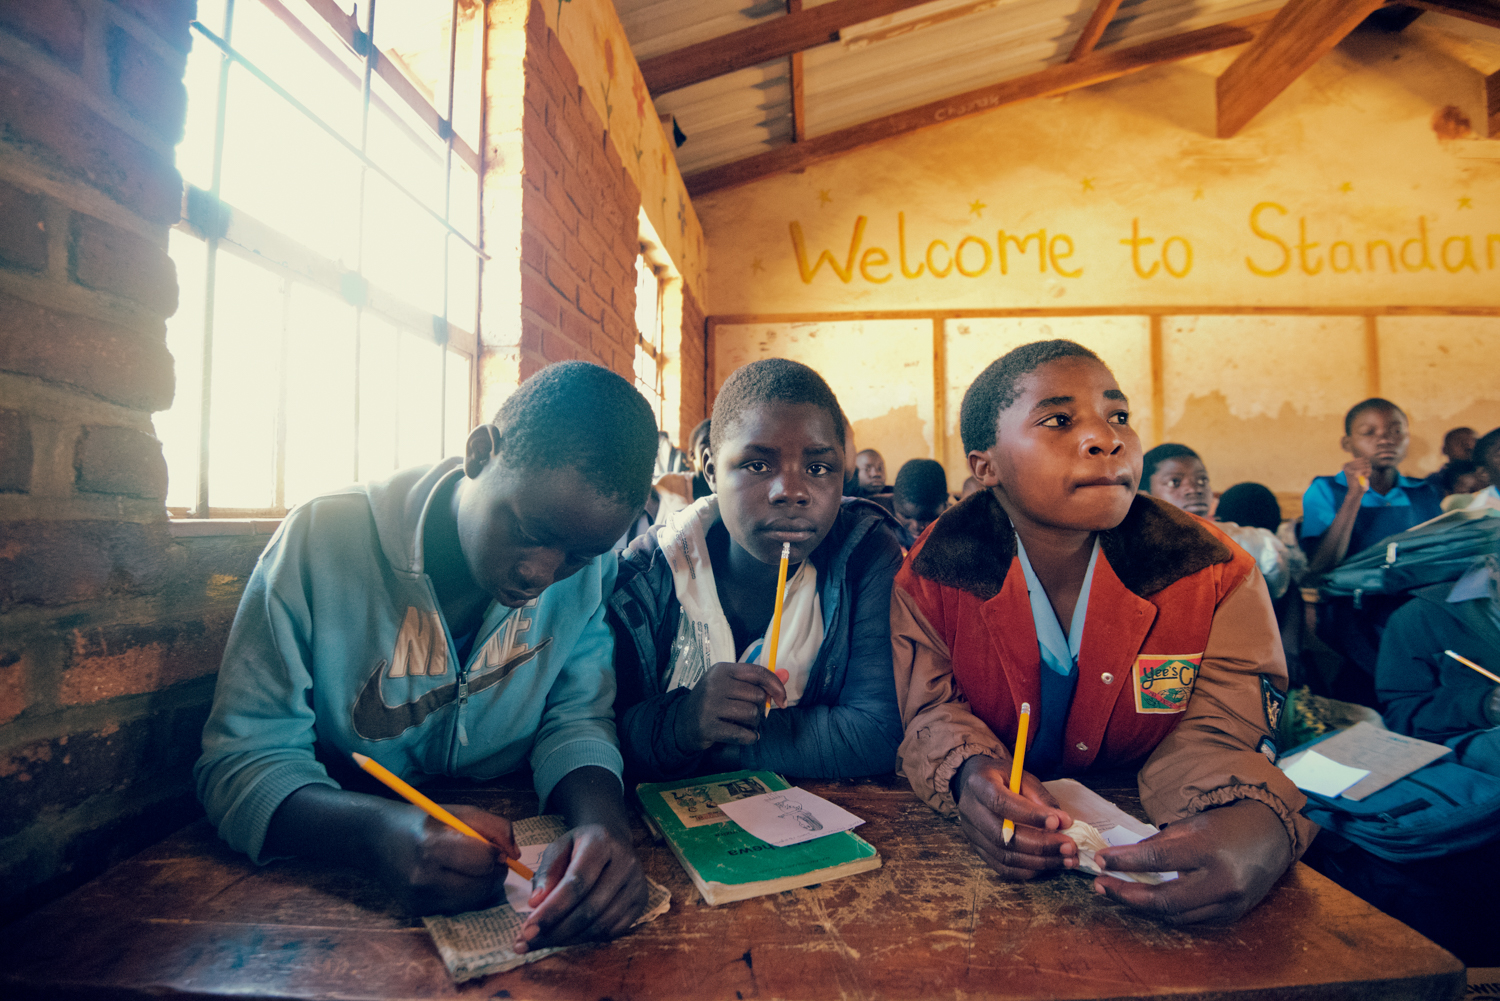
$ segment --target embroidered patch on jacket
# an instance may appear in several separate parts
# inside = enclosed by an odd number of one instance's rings
[[[1279,691],[1269,676],[1262,674],[1260,678],[1261,698],[1268,729],[1274,734],[1278,732],[1279,724],[1285,705],[1287,697],[1286,693]]]
[[[1136,711],[1140,713],[1181,713],[1185,710],[1193,689],[1203,653],[1188,655],[1143,655],[1136,658],[1133,667],[1133,687]]]
[[[1264,755],[1274,765],[1276,762],[1279,754],[1276,742],[1270,736],[1264,736],[1260,740],[1257,746],[1257,750]]]

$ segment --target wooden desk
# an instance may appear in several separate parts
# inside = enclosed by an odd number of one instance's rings
[[[885,856],[884,868],[814,887],[717,907],[705,906],[666,848],[637,833],[647,872],[674,893],[670,913],[615,943],[554,956],[455,988],[421,925],[392,910],[380,887],[361,877],[286,861],[257,869],[223,845],[204,821],[194,824],[6,930],[0,945],[0,996],[10,999],[192,997],[389,999],[467,997],[530,999],[909,999],[1131,998],[1169,995],[1181,999],[1453,999],[1464,993],[1464,969],[1450,954],[1299,864],[1249,916],[1230,929],[1171,929],[1096,897],[1087,877],[1067,873],[1021,886],[1002,883],[978,860],[955,825],[939,818],[898,782],[804,783],[869,821],[859,832]],[[443,796],[530,816],[535,798],[515,791],[473,791]],[[1131,810],[1135,790],[1093,785]]]

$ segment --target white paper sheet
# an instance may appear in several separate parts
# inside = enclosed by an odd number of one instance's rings
[[[827,800],[796,787],[781,791],[772,792],[719,804],[719,809],[750,834],[776,847],[784,847],[852,829],[863,824],[863,820]]]
[[[1075,780],[1060,779],[1043,783],[1063,809],[1075,820],[1091,825],[1109,846],[1118,846],[1135,844],[1159,832],[1155,826],[1138,820]],[[1109,870],[1108,875],[1125,880],[1153,884],[1178,879],[1177,871],[1154,873],[1139,873]],[[1097,875],[1104,873],[1095,863],[1093,852],[1080,845],[1078,870]]]
[[[1369,770],[1351,767],[1325,757],[1314,750],[1310,750],[1299,756],[1293,763],[1284,768],[1285,775],[1300,789],[1329,797],[1336,797],[1369,775]]]
[[[528,899],[532,891],[531,883],[523,878],[512,870],[507,870],[505,888],[507,901],[518,914],[523,915],[529,914],[533,909],[529,904]],[[520,862],[534,872],[537,870],[541,856],[549,844],[520,845]]]

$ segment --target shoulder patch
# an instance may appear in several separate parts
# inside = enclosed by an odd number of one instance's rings
[[[1260,678],[1261,698],[1265,717],[1268,729],[1274,736],[1278,731],[1280,722],[1287,698],[1287,694],[1278,690],[1269,676],[1262,674]]]
[[[1275,740],[1268,736],[1264,736],[1258,743],[1257,750],[1265,756],[1274,765],[1276,762],[1279,754],[1277,744]]]
[[[1185,712],[1204,654],[1200,653],[1184,655],[1142,655],[1135,658],[1132,675],[1132,685],[1136,711],[1145,714],[1169,714]]]

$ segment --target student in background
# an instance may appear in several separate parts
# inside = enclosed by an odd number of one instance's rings
[[[1353,457],[1336,475],[1315,477],[1303,497],[1302,547],[1309,556],[1309,574],[1324,574],[1352,555],[1442,513],[1438,490],[1427,481],[1401,476],[1397,467],[1407,454],[1410,438],[1406,415],[1392,401],[1373,397],[1356,404],[1345,417],[1341,447]],[[1325,598],[1317,604],[1319,638],[1343,657],[1344,664],[1332,681],[1333,697],[1373,707],[1377,705],[1374,681],[1382,630],[1391,613],[1405,600],[1404,596],[1364,595],[1358,607],[1350,597]]]
[[[1450,649],[1500,675],[1500,559],[1491,557],[1481,560],[1457,582],[1424,587],[1390,617],[1382,638],[1376,680],[1384,721],[1395,732],[1450,746],[1464,766],[1500,775],[1500,687],[1444,652]]]
[[[894,515],[902,528],[902,548],[909,548],[929,525],[938,518],[949,505],[946,474],[941,464],[932,459],[913,459],[905,463],[898,473],[893,492]]]
[[[1473,496],[1466,507],[1471,510],[1486,508],[1500,510],[1500,428],[1496,428],[1483,436],[1477,443],[1474,450],[1474,455],[1488,485]]]
[[[643,506],[658,440],[650,406],[624,379],[596,365],[565,361],[531,376],[466,443],[464,455],[308,501],[287,515],[250,577],[228,641],[195,775],[199,796],[223,839],[257,863],[291,855],[358,867],[379,878],[413,914],[474,910],[503,898],[503,850],[463,836],[406,803],[361,792],[349,753],[363,752],[415,785],[437,774],[488,779],[529,764],[543,810],[563,813],[571,830],[545,850],[534,886],[548,895],[522,927],[519,951],[617,935],[629,927],[646,903],[646,883],[632,848],[613,722],[612,640],[603,611],[617,572],[611,544]],[[452,812],[514,856],[509,822],[475,807],[451,806]]]
[[[1275,534],[1279,521],[1279,506],[1268,489],[1257,484],[1240,484],[1230,490],[1235,493],[1233,513],[1270,522],[1270,529],[1223,515],[1222,506],[1230,491],[1221,500],[1216,515],[1219,526],[1231,539],[1254,557],[1275,602],[1286,593],[1291,580],[1291,557]],[[1142,481],[1146,492],[1192,514],[1208,518],[1212,499],[1211,482],[1205,466],[1195,451],[1181,444],[1167,443],[1155,447],[1143,455]]]
[[[1138,845],[1108,848],[1097,855],[1113,871],[1178,870],[1180,879],[1152,886],[1098,876],[1095,891],[1173,922],[1232,921],[1253,906],[1303,851],[1318,829],[1298,813],[1306,799],[1274,765],[1276,726],[1287,678],[1268,596],[1253,559],[1209,523],[1140,493],[1141,443],[1129,425],[1130,405],[1107,367],[1088,348],[1055,339],[1019,347],[984,369],[964,395],[959,423],[971,470],[986,488],[946,513],[907,556],[892,592],[892,641],[905,732],[898,763],[921,799],[951,816],[1002,878],[1018,880],[1077,865],[1077,845],[1060,832],[1071,824],[1041,780],[1140,763],[1141,804],[1163,831]],[[1008,781],[1021,703],[1034,710],[1021,794],[1010,793]],[[1015,822],[1014,839],[1004,844],[1002,821]]]
[[[1448,481],[1448,491],[1442,500],[1441,507],[1444,512],[1465,509],[1473,501],[1475,494],[1483,490],[1490,482],[1484,468],[1474,461],[1455,460],[1446,467],[1450,469],[1451,475]]]
[[[1428,481],[1401,476],[1397,467],[1404,460],[1410,443],[1409,425],[1404,412],[1391,401],[1373,397],[1356,404],[1345,417],[1341,447],[1353,457],[1336,475],[1315,477],[1303,497],[1302,543],[1313,573],[1327,572],[1346,558],[1391,535],[1406,530],[1441,513],[1439,492]]]
[[[860,496],[870,499],[894,514],[893,491],[884,478],[886,473],[884,460],[880,453],[873,449],[866,449],[857,453],[856,460]]]
[[[1437,488],[1442,497],[1457,492],[1456,481],[1467,469],[1462,465],[1472,462],[1477,438],[1476,432],[1471,427],[1460,427],[1449,430],[1444,436],[1442,453],[1446,460],[1444,465],[1427,477],[1427,481]]]
[[[715,403],[707,475],[716,492],[674,515],[626,550],[609,612],[616,637],[618,731],[630,774],[651,781],[748,768],[812,777],[841,778],[890,772],[900,732],[891,664],[890,587],[902,553],[882,510],[864,499],[841,498],[845,432],[842,411],[824,380],[805,364],[768,358],[742,367],[727,379]],[[766,634],[773,618],[782,543],[791,544],[776,675],[767,670]]]
[[[654,485],[659,499],[659,505],[653,522],[660,525],[672,514],[712,492],[703,471],[706,463],[711,420],[705,419],[695,426],[688,439],[687,460],[689,464],[685,471],[667,473],[659,477]]]

